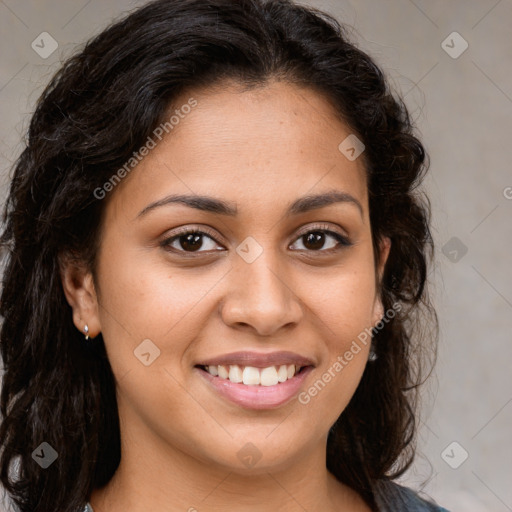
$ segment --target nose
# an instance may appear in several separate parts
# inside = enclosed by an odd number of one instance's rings
[[[226,295],[221,307],[221,315],[226,325],[240,329],[254,330],[259,336],[268,336],[275,335],[280,329],[298,324],[303,314],[303,310],[300,299],[294,289],[294,285],[290,272],[285,272],[283,264],[279,264],[266,248],[261,255],[252,263],[248,263],[241,258],[237,257],[232,270],[228,275],[228,283]]]

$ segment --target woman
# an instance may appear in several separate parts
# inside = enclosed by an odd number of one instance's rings
[[[376,63],[348,41],[341,26],[329,16],[283,0],[160,0],[146,5],[99,34],[61,68],[42,95],[30,124],[28,143],[16,165],[6,211],[2,245],[8,251],[1,302],[1,349],[5,369],[1,399],[1,480],[20,511],[135,512],[145,510],[416,511],[445,510],[392,481],[412,464],[416,427],[415,412],[425,353],[435,354],[435,339],[421,339],[420,313],[426,313],[435,328],[436,320],[426,289],[427,263],[433,246],[429,230],[429,208],[415,191],[427,168],[424,148],[413,134],[406,106],[392,95]]]

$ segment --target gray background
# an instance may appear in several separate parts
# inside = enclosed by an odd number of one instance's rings
[[[425,388],[417,464],[401,480],[412,488],[423,490],[453,512],[512,511],[512,428],[511,344],[512,312],[512,273],[509,266],[512,247],[512,145],[510,141],[512,112],[512,0],[385,0],[381,1],[317,0],[303,3],[326,9],[353,28],[351,37],[383,66],[396,90],[404,96],[432,161],[426,188],[432,200],[434,237],[438,248],[435,266],[431,274],[433,293],[440,319],[439,356],[435,374]],[[0,179],[2,204],[5,198],[11,165],[21,150],[23,134],[40,91],[66,56],[122,12],[144,3],[125,0],[0,0]],[[31,47],[31,43],[46,30],[60,45],[52,55],[43,60]],[[459,57],[453,58],[463,47],[463,40],[450,34],[455,31],[470,45]],[[466,451],[469,458],[460,464]]]

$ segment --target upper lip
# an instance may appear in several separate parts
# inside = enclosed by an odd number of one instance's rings
[[[310,359],[304,356],[288,351],[280,351],[267,353],[263,353],[247,351],[239,351],[214,357],[198,364],[198,366],[236,365],[243,366],[250,366],[263,368],[273,366],[284,365],[309,366],[314,366],[314,362]]]

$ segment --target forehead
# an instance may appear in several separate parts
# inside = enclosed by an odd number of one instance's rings
[[[236,84],[228,83],[214,88],[191,90],[177,98],[168,112],[167,119],[173,116],[173,128],[143,159],[115,190],[113,202],[141,210],[149,203],[171,193],[212,195],[236,202],[239,210],[272,206],[276,212],[279,206],[299,196],[337,189],[357,197],[365,209],[367,200],[366,177],[363,158],[350,161],[338,147],[352,132],[325,97],[311,89],[286,82],[272,82],[264,86],[247,90]],[[184,104],[194,104],[194,108],[180,109]]]

